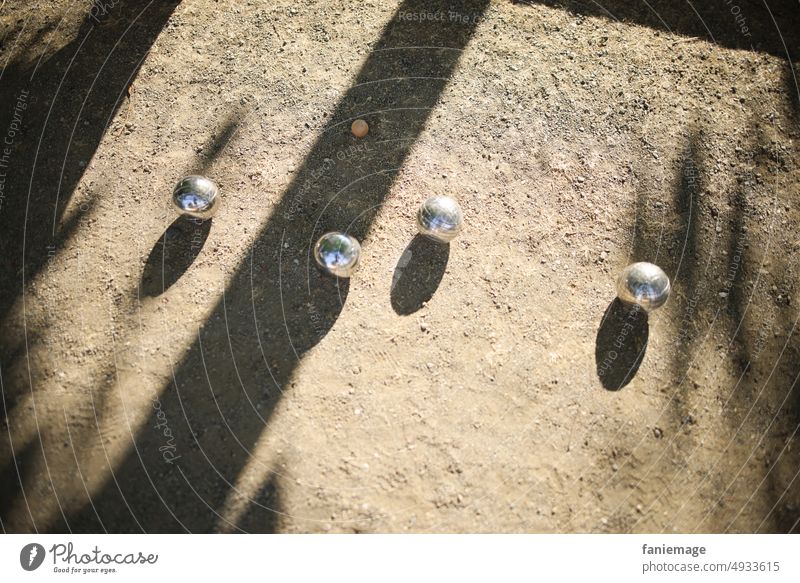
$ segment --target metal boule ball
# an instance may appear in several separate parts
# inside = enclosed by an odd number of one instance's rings
[[[177,184],[173,192],[172,199],[178,211],[182,214],[205,220],[209,219],[215,215],[219,206],[219,190],[216,184],[205,176],[193,175],[184,178]]]
[[[332,275],[345,278],[350,276],[358,264],[361,248],[359,242],[352,236],[339,232],[330,232],[323,235],[317,242],[314,249],[314,256],[316,261],[321,268]]]
[[[617,287],[618,298],[624,302],[637,305],[649,312],[662,306],[667,300],[671,290],[670,280],[663,270],[658,266],[648,262],[637,262],[626,267],[622,272],[618,280]]]
[[[417,214],[417,224],[420,233],[438,242],[448,243],[458,235],[463,228],[463,216],[460,206],[453,198],[445,196],[434,196],[425,201],[420,207]]]

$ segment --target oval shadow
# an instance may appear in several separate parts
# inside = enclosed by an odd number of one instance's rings
[[[418,233],[404,251],[399,260],[393,274],[391,290],[391,304],[396,313],[400,315],[409,315],[420,309],[425,302],[429,301],[437,289],[443,277],[449,259],[450,245],[438,243]]]
[[[140,284],[140,291],[145,296],[154,297],[160,295],[177,282],[193,263],[201,251],[210,232],[211,220],[202,220],[182,215],[168,227],[154,246],[149,255],[144,267]]]
[[[606,309],[597,334],[595,354],[597,373],[603,387],[608,390],[615,391],[622,389],[634,378],[645,355],[649,334],[648,313],[636,305],[625,304],[616,297]]]

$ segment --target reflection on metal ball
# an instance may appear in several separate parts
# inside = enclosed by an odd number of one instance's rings
[[[329,273],[338,277],[349,277],[358,264],[361,248],[359,242],[354,238],[344,233],[338,232],[331,232],[322,236],[317,242],[314,249],[314,256],[319,266]]]
[[[448,243],[460,233],[463,227],[463,216],[459,205],[454,199],[446,196],[434,196],[426,201],[421,205],[417,214],[417,224],[420,233],[439,242]]]
[[[661,307],[667,300],[670,294],[671,286],[669,278],[661,268],[651,263],[645,262],[637,262],[626,267],[621,274],[617,284],[617,291],[619,299],[627,303],[636,304],[648,312]]]
[[[184,177],[177,185],[173,192],[173,202],[180,213],[203,220],[209,219],[215,215],[219,206],[219,190],[216,184],[208,178],[196,175]]]

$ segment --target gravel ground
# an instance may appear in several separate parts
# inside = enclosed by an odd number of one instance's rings
[[[800,283],[800,91],[800,6],[796,0],[628,1],[317,2],[208,0],[15,2],[0,4],[0,225],[0,374],[3,412],[0,433],[0,521],[6,532],[271,532],[787,532],[800,530],[800,336],[797,294]],[[646,318],[613,301],[618,271],[635,259],[656,262],[673,278],[668,305]],[[447,248],[415,237],[415,209],[433,193],[454,196],[464,209],[466,231]],[[204,226],[176,218],[168,198],[174,183],[193,172],[216,180],[224,197],[218,216]],[[350,281],[326,277],[308,259],[315,237],[332,229],[349,231],[363,243],[361,265]],[[370,133],[356,140],[348,129],[357,116],[369,121]]]

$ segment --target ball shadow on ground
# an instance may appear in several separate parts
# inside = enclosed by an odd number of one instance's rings
[[[203,247],[210,232],[212,221],[208,220],[204,221],[185,216],[181,216],[168,227],[154,246],[149,255],[142,273],[140,288],[142,295],[152,297],[160,295],[177,282],[195,261]]]
[[[625,304],[616,297],[606,309],[597,334],[595,353],[597,373],[603,387],[610,391],[618,391],[631,382],[637,373],[646,351],[649,334],[648,314],[636,305]]]
[[[399,260],[393,274],[391,293],[391,304],[396,313],[400,315],[409,315],[419,310],[423,304],[430,300],[440,285],[448,263],[450,251],[450,245],[436,242],[418,233],[404,251]]]

